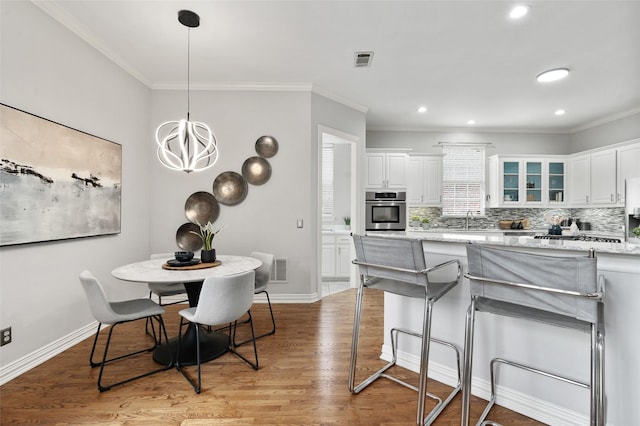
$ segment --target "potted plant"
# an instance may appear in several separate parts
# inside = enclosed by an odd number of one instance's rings
[[[350,227],[351,220],[350,216],[347,216],[343,218],[346,228],[349,229]]]
[[[200,230],[199,232],[189,231],[192,233],[199,236],[202,240],[203,244],[201,252],[201,263],[210,263],[215,262],[216,258],[216,252],[213,246],[213,239],[225,226],[221,227],[216,231],[214,231],[212,222],[208,221],[205,226],[197,222],[195,223],[199,226]]]
[[[421,219],[421,217],[419,216],[411,216],[410,219],[410,226],[413,227],[420,227]]]
[[[421,220],[421,225],[423,229],[428,229],[429,227],[430,219],[427,217],[423,217]]]

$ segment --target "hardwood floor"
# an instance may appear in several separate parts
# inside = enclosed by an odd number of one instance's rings
[[[348,290],[325,298],[315,304],[274,304],[274,311],[278,328],[276,334],[258,341],[260,368],[257,372],[229,353],[202,366],[203,388],[199,396],[174,368],[118,387],[102,393],[98,392],[96,384],[99,368],[89,368],[88,359],[93,339],[88,339],[32,370],[0,387],[0,421],[2,425],[22,424],[73,425],[210,425],[219,424],[254,425],[414,425],[417,393],[383,378],[358,395],[350,395],[347,386],[355,290]],[[362,330],[359,370],[360,378],[384,364],[378,358],[381,345],[382,315],[367,315]],[[114,334],[113,347],[130,349],[151,342],[144,332],[144,321],[119,325]],[[116,379],[155,367],[148,353],[135,358],[110,364],[105,371],[105,381]],[[500,407],[492,409],[491,419],[506,425],[540,425],[540,423]],[[461,396],[457,395],[451,404],[438,418],[435,425],[460,425]],[[179,321],[177,313],[184,305],[166,307],[165,319],[170,337],[176,335]],[[256,304],[252,310],[258,332],[270,325],[266,304]],[[382,312],[382,292],[369,291],[365,298],[367,312]],[[444,396],[450,388],[429,380],[429,391]],[[472,420],[477,419],[484,406],[483,401],[473,398]],[[396,372],[417,380],[417,374],[397,367]],[[241,349],[249,352],[252,345],[243,345]]]

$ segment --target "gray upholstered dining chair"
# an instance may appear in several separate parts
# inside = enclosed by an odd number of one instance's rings
[[[181,341],[183,334],[183,329],[193,322],[197,327],[227,324],[229,351],[251,366],[254,370],[258,370],[258,356],[252,319],[250,309],[253,302],[255,272],[253,270],[243,273],[221,277],[207,277],[203,283],[197,306],[179,311],[181,317],[176,360],[176,367],[192,386],[196,393],[201,393],[200,333],[196,333],[196,348],[197,382],[190,378],[181,362]],[[252,337],[255,362],[251,361],[236,350],[234,343],[235,322],[247,313],[250,317],[248,319]]]
[[[106,364],[115,361],[152,351],[158,345],[162,343],[162,335],[167,344],[168,339],[162,316],[164,309],[150,299],[137,299],[115,302],[108,301],[101,283],[88,271],[82,271],[79,278],[87,298],[90,311],[98,323],[97,329],[89,359],[92,368],[100,365],[100,370],[97,383],[100,392],[108,390],[115,386],[119,385],[169,369],[173,366],[172,358],[169,364],[160,368],[114,383],[106,385],[102,385],[102,378]],[[108,359],[108,353],[110,346],[112,335],[117,325],[143,319],[156,320],[159,326],[159,339],[154,338],[154,342],[152,346],[123,355]],[[94,355],[101,328],[105,324],[110,326],[101,362],[94,362]]]
[[[464,276],[470,280],[471,303],[466,315],[462,403],[462,426],[469,425],[475,316],[479,312],[530,320],[564,328],[574,329],[591,334],[590,345],[590,382],[586,383],[535,367],[499,357],[493,358],[490,363],[491,391],[490,399],[476,425],[496,423],[485,420],[496,400],[496,370],[499,365],[508,366],[554,379],[590,390],[590,425],[605,426],[604,359],[604,277],[598,276],[595,252],[591,249],[588,256],[564,256],[527,253],[503,248],[477,244],[467,244],[469,271]],[[540,353],[544,353],[542,344]]]
[[[461,389],[460,356],[459,349],[452,343],[431,337],[433,304],[459,284],[461,277],[461,266],[458,259],[452,259],[428,268],[421,240],[415,239],[352,235],[357,258],[352,262],[358,266],[360,273],[360,284],[358,288],[354,320],[350,368],[348,382],[349,390],[356,395],[380,378],[386,378],[418,392],[416,425],[430,425]],[[359,336],[360,320],[362,313],[362,305],[365,289],[378,290],[411,298],[424,299],[424,309],[420,333],[400,328],[391,328],[390,333],[392,348],[392,360],[367,378],[356,385],[355,381]],[[458,376],[458,383],[444,401],[437,396],[427,392],[428,363],[431,343],[436,343],[454,351]],[[399,333],[419,338],[421,343],[419,382],[417,387],[387,372],[397,362],[397,342]],[[425,417],[425,395],[438,402]],[[373,315],[382,315],[376,311]]]
[[[255,270],[255,283],[254,294],[264,293],[266,296],[270,313],[272,326],[270,330],[255,337],[256,339],[275,334],[276,330],[276,324],[269,295],[267,288],[272,272],[275,259],[275,255],[261,252],[251,252],[250,257],[258,259],[262,262],[261,266]],[[251,339],[247,339],[239,342],[234,342],[236,347],[251,341]]]
[[[179,295],[186,294],[186,290],[184,286],[179,284],[155,283],[148,283],[149,293],[149,299],[152,299],[153,294],[157,296],[159,306],[165,306],[188,302],[187,298],[167,303],[162,303],[162,298]],[[174,258],[174,253],[158,253],[150,255],[150,259],[165,259],[169,260]],[[153,328],[149,332],[149,326],[152,325],[148,319],[145,328],[147,334],[155,336],[155,331]]]

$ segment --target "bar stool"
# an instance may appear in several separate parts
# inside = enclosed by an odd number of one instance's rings
[[[352,262],[359,266],[361,280],[358,289],[353,331],[352,346],[349,376],[349,390],[356,395],[379,378],[386,378],[418,392],[418,399],[416,425],[430,425],[461,389],[460,351],[456,346],[448,342],[431,338],[432,305],[458,284],[461,278],[461,266],[458,260],[452,260],[427,268],[422,242],[418,240],[354,235],[353,236],[357,258]],[[419,298],[425,300],[421,334],[395,327],[390,331],[392,346],[392,360],[361,383],[355,386],[355,376],[361,314],[364,288],[374,289],[413,298]],[[443,345],[455,351],[458,380],[456,387],[443,402],[440,398],[426,391],[427,384],[429,351],[431,342]],[[419,386],[414,386],[386,372],[391,367],[397,363],[397,341],[399,333],[414,336],[421,339]],[[445,274],[456,269],[455,277],[445,282],[430,282],[429,273],[443,269]],[[438,404],[424,417],[425,395],[436,400]]]
[[[467,244],[469,271],[464,276],[470,280],[471,303],[466,314],[463,384],[462,426],[468,426],[469,419],[475,312],[486,312],[504,316],[528,319],[557,326],[591,333],[590,349],[591,353],[590,383],[585,383],[534,367],[501,358],[495,358],[490,362],[491,398],[476,425],[496,423],[485,420],[496,399],[496,369],[498,365],[506,365],[555,379],[590,390],[590,425],[605,425],[604,360],[604,278],[597,275],[597,260],[592,248],[586,257],[564,257],[533,254],[477,244]]]

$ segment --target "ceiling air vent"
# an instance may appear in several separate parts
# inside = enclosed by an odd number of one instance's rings
[[[356,52],[355,55],[355,67],[370,67],[374,52]]]

